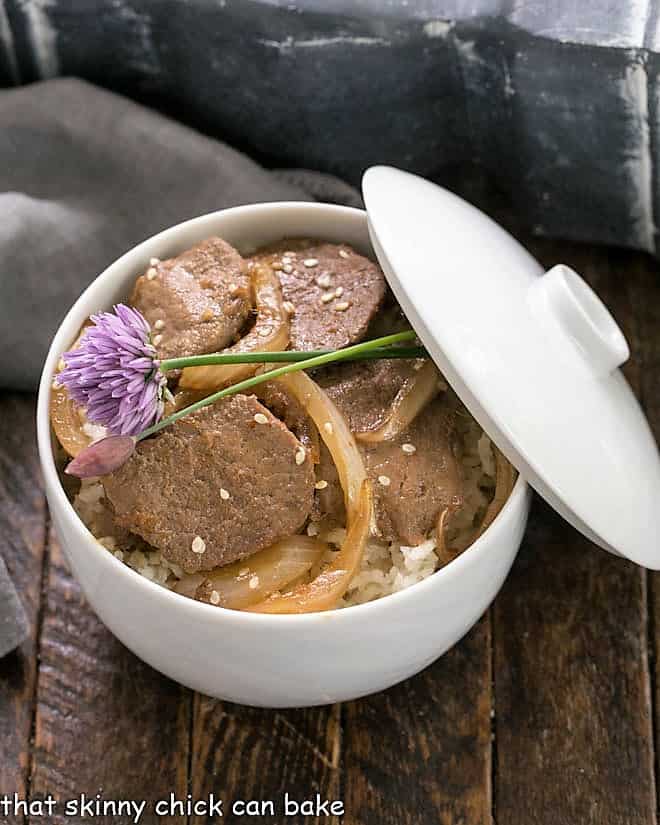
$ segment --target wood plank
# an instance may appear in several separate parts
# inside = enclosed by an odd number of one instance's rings
[[[344,755],[344,790],[347,815],[345,821],[351,825],[485,825],[491,823],[491,647],[490,617],[486,616],[461,642],[437,662],[415,677],[383,693],[347,704],[345,710]]]
[[[65,814],[63,803],[84,793],[93,797],[100,792],[103,799],[148,800],[149,805],[140,823],[170,822],[184,825],[186,816],[158,819],[153,812],[153,801],[168,797],[171,791],[184,800],[187,792],[187,774],[191,693],[162,676],[141,662],[115,639],[85,604],[78,584],[71,576],[55,539],[51,536],[51,562],[41,642],[31,789],[33,799],[50,793],[60,801],[57,815],[51,820],[54,824],[88,822],[90,817]],[[131,818],[104,816],[92,819],[96,823],[129,822]],[[35,825],[44,820],[33,818]]]
[[[312,799],[317,792],[324,799],[341,800],[340,773],[341,747],[341,706],[274,711],[240,706],[196,694],[194,710],[191,769],[193,799],[205,799],[212,792],[226,800],[223,822],[230,825],[234,823],[284,821],[283,810],[284,792],[299,802]],[[232,812],[231,806],[237,800],[273,801],[276,817],[242,816]],[[338,823],[337,817],[294,816],[285,820],[297,823]],[[201,825],[209,820],[202,816],[192,818],[193,825]]]
[[[37,667],[36,647],[45,537],[46,507],[40,483],[34,428],[35,401],[33,396],[5,393],[0,398],[0,551],[25,607],[31,627],[30,637],[18,650],[0,660],[0,795],[17,793],[22,799],[26,795],[28,783],[29,743],[33,714],[36,671]]]
[[[642,368],[639,376],[641,400],[656,439],[660,444],[660,271],[657,262],[645,256],[635,256],[627,274],[632,280],[631,289],[634,314],[639,333]],[[660,739],[660,636],[660,572],[648,572],[649,607],[649,640],[652,659],[651,665],[656,753],[656,792],[660,773],[660,755],[657,750]]]
[[[494,800],[496,821],[514,825],[532,822],[546,825],[627,825],[656,823],[650,692],[647,652],[646,572],[632,564],[596,548],[537,499],[521,555],[494,607],[496,748]],[[632,274],[629,265],[637,256],[627,253],[548,243],[534,245],[547,265],[564,260],[587,278],[610,306],[632,345],[635,360],[627,369],[629,380],[639,389],[640,369],[639,334],[631,304]]]

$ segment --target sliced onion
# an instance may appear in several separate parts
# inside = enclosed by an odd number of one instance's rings
[[[455,559],[460,554],[459,550],[454,549],[447,547],[445,531],[449,520],[453,511],[450,507],[443,509],[438,518],[436,531],[437,535],[435,551],[441,566],[444,566]]]
[[[516,478],[516,472],[513,467],[495,445],[491,443],[492,450],[495,458],[496,466],[496,485],[494,495],[486,511],[483,519],[472,541],[475,541],[490,525],[494,520],[506,502],[513,489]]]
[[[50,418],[52,427],[59,442],[65,451],[74,458],[85,448],[91,444],[92,440],[83,430],[83,423],[78,412],[79,408],[73,402],[64,387],[53,387],[51,391],[50,404]]]
[[[174,588],[175,591],[202,601],[233,609],[240,609],[264,600],[268,596],[293,582],[312,568],[329,548],[327,544],[317,539],[302,535],[294,535],[286,539],[277,542],[252,556],[206,573],[198,573],[183,577]],[[211,594],[215,591],[218,595],[218,602],[211,602]]]
[[[259,264],[252,267],[251,273],[257,316],[254,328],[233,346],[222,352],[228,354],[236,354],[254,352],[267,352],[285,350],[289,344],[289,317],[283,305],[281,285],[276,273],[267,265]],[[211,390],[231,385],[254,375],[260,364],[226,365],[213,365],[183,368],[179,384],[182,389]]]
[[[62,447],[70,456],[75,458],[82,450],[90,445],[93,440],[84,430],[84,412],[81,418],[82,409],[72,401],[65,387],[57,385],[55,375],[55,382],[51,390],[50,403],[49,407],[51,424],[57,438]],[[71,351],[78,347],[85,331],[85,327],[83,327],[71,347]]]
[[[368,478],[362,456],[344,417],[321,387],[303,371],[286,374],[276,379],[301,405],[313,421],[329,451],[338,471],[339,478],[344,494],[346,508],[349,521],[351,512],[355,510],[363,482]]]
[[[441,376],[432,360],[427,360],[420,369],[404,382],[392,403],[389,415],[385,422],[375,430],[356,433],[356,438],[360,441],[366,443],[377,443],[395,438],[409,426],[424,408],[437,394],[441,387]]]
[[[359,569],[365,545],[370,533],[372,514],[372,490],[370,481],[365,481],[362,486],[344,542],[332,561],[313,581],[299,585],[289,592],[272,595],[264,601],[245,609],[252,612],[279,614],[305,613],[329,610],[335,607],[346,591],[351,581]]]
[[[361,454],[344,418],[323,390],[303,372],[296,372],[278,378],[285,388],[304,408],[315,424],[335,463],[344,494],[347,516],[347,536],[329,566],[313,581],[298,586],[288,593],[272,595],[264,601],[247,609],[255,612],[270,613],[304,613],[333,609],[344,594],[360,565],[373,520],[373,500],[371,484],[368,480]]]

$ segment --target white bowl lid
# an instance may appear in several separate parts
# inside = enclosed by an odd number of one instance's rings
[[[429,353],[476,420],[528,482],[564,518],[599,546],[651,568],[660,569],[660,455],[646,418],[619,368],[630,356],[626,340],[605,306],[579,275],[561,264],[544,273],[536,260],[504,230],[476,208],[442,188],[416,176],[388,167],[373,167],[366,172],[362,182],[372,243],[392,290]]]

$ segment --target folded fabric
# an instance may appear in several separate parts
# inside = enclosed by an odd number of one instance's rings
[[[49,342],[61,319],[85,286],[114,259],[142,240],[173,224],[217,209],[252,202],[319,199],[355,204],[360,200],[354,189],[330,176],[295,169],[271,174],[237,151],[121,97],[75,79],[58,79],[0,92],[0,386],[34,390]]]
[[[29,632],[29,627],[25,611],[13,585],[2,557],[0,555],[0,659],[23,642]]]

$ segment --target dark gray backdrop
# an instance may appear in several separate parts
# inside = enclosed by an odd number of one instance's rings
[[[416,171],[460,189],[474,177],[498,189],[535,232],[621,244],[657,252],[659,97],[658,0],[291,0],[0,0],[0,83],[11,85],[62,74],[76,75],[130,95],[245,150],[266,164],[321,169],[355,182],[370,163],[389,162]]]

